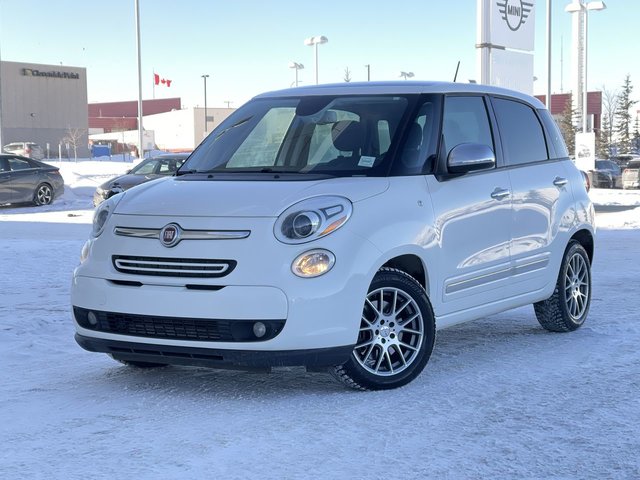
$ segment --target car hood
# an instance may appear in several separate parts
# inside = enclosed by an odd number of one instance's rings
[[[325,195],[338,195],[346,197],[354,203],[382,193],[389,188],[388,178],[372,177],[351,177],[301,181],[274,180],[266,181],[218,180],[186,181],[179,177],[170,177],[146,183],[126,192],[117,206],[115,213],[129,215],[182,216],[268,217],[276,217],[292,204],[314,196]]]
[[[109,190],[115,183],[119,183],[120,187],[126,190],[132,187],[149,181],[159,177],[156,175],[144,175],[126,174],[111,179],[104,183],[99,186],[104,190]]]

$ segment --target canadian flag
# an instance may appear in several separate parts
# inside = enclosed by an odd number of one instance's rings
[[[159,85],[161,84],[166,86],[169,87],[171,86],[172,80],[161,78],[159,74],[154,73],[154,83],[155,85]]]

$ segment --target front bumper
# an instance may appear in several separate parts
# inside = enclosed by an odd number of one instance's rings
[[[236,350],[229,350],[163,345],[129,342],[88,337],[76,333],[75,339],[78,344],[87,351],[106,353],[119,360],[178,365],[233,369],[269,369],[273,367],[296,366],[304,366],[311,370],[322,369],[328,367],[345,363],[348,359],[353,349],[353,345],[319,349],[280,351]]]
[[[127,238],[113,234],[114,225],[150,227],[158,228],[176,219],[171,218],[113,215],[111,223],[100,237],[89,242],[87,260],[74,271],[70,302],[76,308],[91,311],[113,323],[107,327],[91,328],[75,317],[76,332],[81,336],[98,340],[220,351],[303,352],[352,346],[357,338],[364,299],[380,253],[371,243],[345,230],[340,230],[318,242],[317,246],[332,251],[337,259],[333,269],[325,275],[314,278],[299,278],[291,272],[291,261],[316,245],[286,245],[274,240],[272,218],[245,218],[223,219],[181,218],[177,220],[184,229],[208,229],[243,230],[250,222],[252,234],[243,240],[183,240],[171,249],[164,248],[157,239]],[[123,255],[193,259],[237,259],[237,266],[223,277],[207,278],[139,275],[119,271],[114,264],[114,256]],[[245,325],[250,322],[264,322],[268,331],[280,321],[276,335],[250,339],[242,334],[216,338],[218,328],[230,330],[236,329],[235,323]],[[213,333],[207,337],[198,333],[201,326]]]

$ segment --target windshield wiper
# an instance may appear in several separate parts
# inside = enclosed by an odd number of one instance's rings
[[[275,169],[270,167],[266,167],[261,169],[257,172],[261,173],[265,173],[286,174],[297,174],[301,172],[294,170],[289,170]]]
[[[189,174],[202,173],[204,173],[194,169],[190,169],[188,170],[178,170],[175,175],[178,176],[186,175]]]
[[[216,141],[222,136],[229,131],[235,128],[244,124],[253,118],[253,115],[243,119],[228,127],[223,130],[218,134],[216,136],[213,140],[214,142]]]

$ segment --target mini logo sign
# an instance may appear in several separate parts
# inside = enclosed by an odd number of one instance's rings
[[[175,246],[180,240],[181,228],[176,224],[171,223],[167,225],[161,229],[159,239],[162,245],[168,248]]]
[[[50,71],[46,72],[35,69],[23,68],[21,73],[25,76],[38,77],[65,78],[63,79],[79,79],[80,77],[79,73],[66,72],[56,71]]]
[[[520,0],[504,0],[495,2],[503,19],[511,31],[517,31],[526,21],[530,13],[534,6],[534,4]]]

